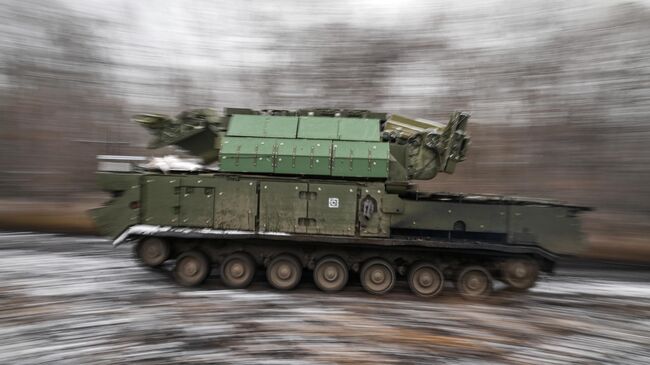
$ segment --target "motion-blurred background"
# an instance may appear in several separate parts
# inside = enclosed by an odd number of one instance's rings
[[[154,155],[146,149],[147,131],[128,121],[130,114],[145,112],[175,114],[186,108],[201,107],[297,108],[314,106],[359,108],[445,120],[454,109],[472,111],[470,156],[453,175],[439,177],[421,186],[425,190],[510,194],[553,198],[597,208],[585,218],[591,257],[650,261],[650,26],[650,1],[418,1],[198,1],[0,0],[0,227],[92,232],[83,211],[100,203],[105,197],[95,189],[96,154]]]

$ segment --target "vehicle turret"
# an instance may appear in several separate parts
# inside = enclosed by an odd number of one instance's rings
[[[423,119],[414,119],[395,114],[378,113],[362,110],[329,109],[271,110],[256,111],[248,109],[226,108],[222,117],[208,108],[186,111],[173,118],[165,115],[153,114],[136,115],[133,119],[148,129],[154,137],[150,144],[151,149],[174,144],[202,159],[205,164],[218,162],[220,171],[242,173],[285,175],[347,177],[381,180],[394,184],[404,184],[409,180],[428,180],[436,176],[438,172],[453,173],[457,163],[464,160],[469,144],[469,137],[466,133],[468,113],[453,112],[447,124]]]

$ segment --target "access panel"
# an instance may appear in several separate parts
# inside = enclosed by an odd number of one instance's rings
[[[289,181],[278,182],[260,181],[260,223],[259,230],[263,232],[297,232],[306,233],[307,203],[308,185],[304,183]]]
[[[378,237],[386,237],[390,236],[391,218],[392,214],[388,213],[384,213],[383,204],[386,193],[383,184],[373,183],[359,188],[358,217],[361,236]]]
[[[388,177],[389,149],[389,143],[379,142],[362,142],[340,141],[333,141],[332,164],[332,176],[363,177],[385,178]]]
[[[211,227],[213,220],[215,190],[213,177],[208,176],[185,176],[181,178],[180,195],[180,223],[182,226],[195,227]]]
[[[339,140],[380,142],[380,120],[376,119],[352,118],[310,116],[301,116],[299,120],[298,131],[298,138]]]
[[[275,165],[274,172],[278,174],[315,175],[330,175],[330,165],[331,141],[326,140],[292,139],[278,139],[276,143]]]
[[[215,197],[214,229],[232,230],[254,231],[257,214],[257,181],[250,179],[241,179],[238,177],[235,176],[231,177],[215,177],[216,192]]]
[[[142,182],[143,193],[142,210],[142,220],[144,224],[159,225],[167,226],[172,225],[178,225],[179,207],[180,177],[172,177],[157,175],[144,175]]]
[[[269,138],[243,137],[225,137],[221,146],[220,170],[227,172],[271,173],[274,171],[276,147],[276,140]]]
[[[353,185],[327,184],[315,184],[309,183],[310,198],[308,201],[308,216],[310,219],[310,223],[307,228],[308,233],[319,234],[344,235],[351,236],[355,235],[356,228],[357,198],[357,187]]]
[[[298,116],[280,116],[258,115],[234,115],[230,118],[227,135],[230,136],[260,137],[279,138],[296,138],[298,125]]]

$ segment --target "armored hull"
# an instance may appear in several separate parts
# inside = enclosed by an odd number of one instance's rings
[[[520,290],[532,287],[540,272],[552,272],[557,255],[579,254],[582,244],[578,215],[584,208],[543,200],[496,196],[416,192],[408,180],[433,178],[438,172],[451,173],[465,155],[469,139],[465,132],[468,115],[455,112],[447,125],[365,111],[338,111],[258,112],[226,109],[226,120],[202,121],[185,131],[176,124],[167,135],[156,123],[157,139],[153,146],[176,144],[203,158],[206,163],[218,161],[218,171],[184,171],[163,173],[129,166],[121,171],[99,171],[101,189],[114,193],[112,200],[92,213],[103,233],[114,237],[114,245],[135,241],[137,255],[145,265],[157,266],[170,259],[175,261],[174,276],[183,285],[199,285],[216,265],[226,286],[240,288],[247,286],[258,269],[265,268],[270,285],[285,290],[298,286],[304,268],[313,270],[315,285],[327,292],[342,290],[351,274],[359,273],[362,286],[373,295],[387,293],[402,275],[416,295],[427,297],[438,295],[446,280],[453,280],[464,298],[481,298],[490,293],[494,278]],[[146,116],[149,127],[160,118]]]

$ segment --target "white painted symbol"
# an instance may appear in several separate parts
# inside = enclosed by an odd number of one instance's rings
[[[328,207],[331,208],[339,208],[339,199],[335,197],[330,197],[328,200]]]

